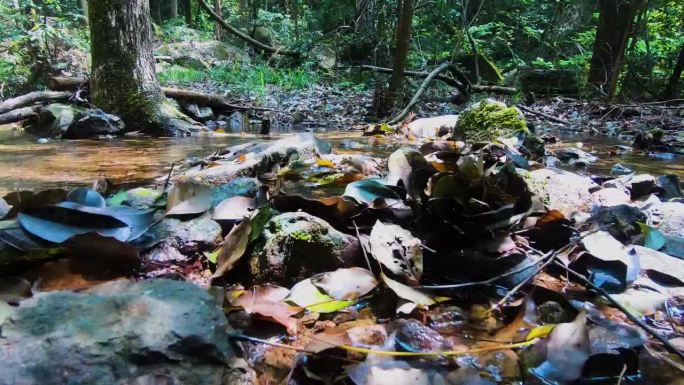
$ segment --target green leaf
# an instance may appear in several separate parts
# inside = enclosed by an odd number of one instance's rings
[[[637,222],[637,223],[645,237],[644,242],[644,246],[650,248],[654,250],[659,250],[665,246],[666,242],[665,236],[659,230],[652,227],[646,224],[641,222]]]
[[[110,206],[116,206],[121,205],[127,200],[128,196],[128,192],[124,190],[122,190],[117,193],[110,198],[109,203]]]

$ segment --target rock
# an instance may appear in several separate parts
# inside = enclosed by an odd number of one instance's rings
[[[193,254],[205,250],[210,250],[216,247],[222,240],[222,230],[220,225],[211,219],[209,213],[204,216],[187,221],[182,221],[172,218],[166,218],[150,229],[155,239],[160,240],[153,248],[142,255],[143,259],[150,261],[162,262],[175,261],[183,261]]]
[[[86,109],[68,104],[54,103],[42,108],[35,126],[27,128],[27,132],[40,136],[59,137],[70,139],[79,139],[102,135],[114,135],[123,133],[125,126],[121,119],[113,115],[105,113],[98,109]]]
[[[521,111],[514,107],[507,107],[504,103],[491,99],[487,99],[471,106],[464,110],[459,116],[455,132],[456,138],[460,135],[464,135],[467,140],[487,142],[503,137],[511,137],[522,132],[527,133],[528,131],[524,116]]]
[[[580,167],[585,167],[589,164],[594,163],[599,159],[597,157],[586,152],[576,147],[571,147],[558,150],[555,152],[555,156],[562,161],[568,164]]]
[[[591,194],[592,196],[593,205],[592,211],[594,211],[594,208],[607,207],[611,207],[624,204],[627,204],[631,202],[630,195],[624,189],[614,188],[606,188],[596,191]]]
[[[329,271],[344,267],[351,267],[356,265],[360,258],[360,250],[358,240],[354,237],[340,232],[323,220],[303,212],[291,212],[278,215],[270,220],[264,229],[262,242],[256,247],[249,261],[249,267],[254,283],[264,283],[268,282],[284,285],[291,285],[301,280],[308,278],[317,273]]]
[[[656,179],[652,175],[644,174],[637,175],[628,175],[607,181],[603,185],[604,187],[615,188],[620,188],[628,190],[632,199],[635,199],[649,195],[653,192],[656,187]]]
[[[670,235],[684,237],[684,203],[676,202],[663,202],[661,203],[649,205],[643,209],[644,213],[648,216],[649,221],[653,226],[657,228],[666,235]]]
[[[398,351],[438,351],[447,350],[451,347],[441,334],[414,319],[398,319],[388,325],[388,332],[396,332],[396,346]]]
[[[320,68],[324,70],[329,70],[333,69],[337,66],[337,62],[336,53],[333,49],[324,45],[317,45],[310,51],[310,55]]]
[[[0,342],[0,384],[35,384],[48,385],[89,384],[108,385],[131,383],[143,376],[168,376],[176,383],[194,385],[219,384],[232,375],[230,367],[234,358],[227,336],[228,325],[223,312],[207,292],[190,283],[159,279],[134,283],[125,279],[112,282],[78,293],[61,291],[39,294],[25,301],[2,327]]]
[[[156,55],[169,57],[172,63],[181,66],[203,70],[219,65],[236,63],[249,64],[250,60],[248,55],[240,49],[227,43],[216,41],[185,41],[183,42],[169,43],[161,45],[155,52]]]
[[[242,114],[239,112],[233,112],[235,113],[231,114],[227,121],[228,122],[228,126],[231,132],[241,132],[243,128],[244,123],[243,122],[244,118]]]
[[[523,68],[518,71],[516,78],[517,85],[523,93],[548,94],[564,94],[577,95],[579,92],[578,72],[574,70],[557,70],[541,69]]]
[[[215,166],[202,169],[195,167],[173,178],[174,183],[183,184],[188,183],[204,185],[211,188],[221,186],[239,177],[254,177],[272,172],[275,165],[283,167],[293,160],[312,159],[318,154],[330,153],[330,145],[319,140],[311,133],[295,135],[271,142],[251,142],[227,148],[221,151],[219,155],[211,158]]]
[[[443,136],[453,132],[457,124],[459,117],[458,115],[445,115],[429,118],[423,118],[414,120],[408,125],[410,133],[415,136],[421,138],[435,138]]]
[[[265,45],[273,47],[275,42],[275,34],[273,30],[267,27],[255,27],[251,33],[251,37]]]
[[[578,213],[588,213],[593,205],[592,193],[600,189],[598,185],[588,177],[581,176],[573,173],[556,169],[546,168],[533,171],[523,176],[526,181],[530,190],[541,198],[547,207],[558,210],[568,218]]]
[[[125,126],[124,122],[118,117],[114,115],[108,114],[98,109],[88,109],[78,114],[74,123],[69,126],[63,134],[61,138],[72,139],[82,139],[102,135],[115,135],[123,133]]]
[[[213,118],[213,110],[209,107],[198,107],[198,105],[193,103],[187,103],[182,105],[183,111],[187,113],[193,119],[201,122],[205,122]]]

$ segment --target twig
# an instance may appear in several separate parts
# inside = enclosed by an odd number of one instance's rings
[[[358,241],[359,241],[359,245],[361,248],[369,270],[372,274],[374,272],[373,271],[371,267],[370,261],[368,257],[367,252],[363,243],[361,239],[359,230],[354,220],[352,220],[352,222],[355,228]]]
[[[451,63],[447,61],[433,70],[425,79],[413,97],[404,109],[397,115],[388,122],[388,124],[395,124],[401,121],[408,114],[411,109],[418,101],[427,88],[434,78],[449,67]]]
[[[175,166],[175,162],[172,162],[172,164],[166,179],[163,187],[162,192],[166,191],[167,188],[173,171]]]
[[[604,297],[615,307],[626,315],[628,319],[643,329],[662,343],[668,351],[679,356],[679,357],[684,359],[684,353],[675,348],[667,339],[659,334],[642,320],[635,316],[603,289],[594,285],[591,281],[581,274],[571,269],[556,260],[555,265],[564,269],[571,274],[579,279],[583,283],[599,294]]]
[[[522,105],[517,105],[517,107],[523,111],[536,115],[540,116],[548,120],[550,120],[557,123],[569,125],[570,123],[569,121],[541,112],[527,107]]]

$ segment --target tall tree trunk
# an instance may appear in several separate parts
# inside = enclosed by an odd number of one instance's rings
[[[160,25],[162,22],[162,0],[149,0],[150,14],[152,18],[152,19],[155,23]],[[92,3],[92,0],[88,0],[91,1]]]
[[[80,0],[80,4],[84,15],[87,16],[88,14],[88,5],[87,0]]]
[[[396,45],[393,66],[393,71],[390,77],[388,89],[386,94],[389,100],[395,100],[403,79],[410,43],[412,25],[413,9],[413,0],[399,0],[399,7],[400,11],[398,15],[398,19],[396,31]]]
[[[148,0],[89,0],[89,19],[91,34],[91,53],[92,59],[91,94],[93,102],[96,106],[119,116],[131,131],[144,131],[155,135],[172,136],[186,135],[201,127],[179,112],[164,96],[156,77],[153,53],[149,4]]]
[[[679,56],[676,64],[674,68],[671,76],[665,89],[664,96],[666,98],[670,98],[675,97],[678,88],[682,73],[684,70],[684,43],[680,50]]]
[[[644,4],[644,0],[599,0],[599,18],[593,50],[588,80],[589,83],[601,88],[611,97],[614,95],[628,38],[632,29],[635,16]]]
[[[186,25],[190,26],[193,24],[192,5],[192,1],[190,0],[182,0],[182,6]]]
[[[214,10],[217,14],[222,16],[221,4],[221,0],[214,0],[213,3]],[[221,28],[219,24],[215,22],[214,28],[214,32],[216,40],[221,40]]]
[[[164,20],[168,19],[175,18],[178,16],[178,0],[161,0],[162,4],[162,17]]]

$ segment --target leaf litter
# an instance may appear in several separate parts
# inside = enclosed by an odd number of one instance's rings
[[[211,185],[176,183],[167,191],[151,188],[143,191],[121,190],[107,197],[91,189],[11,193],[0,200],[3,218],[0,228],[0,268],[9,266],[20,275],[5,278],[0,286],[0,320],[10,317],[19,302],[41,290],[78,290],[121,277],[182,279],[224,290],[223,307],[235,330],[231,337],[242,345],[242,353],[259,376],[303,384],[324,378],[363,384],[436,384],[537,382],[561,385],[578,381],[636,379],[633,360],[646,348],[666,367],[681,365],[684,304],[684,261],[669,251],[682,236],[647,215],[626,220],[619,207],[602,207],[582,216],[567,216],[535,195],[534,172],[542,167],[522,149],[520,140],[503,139],[489,144],[424,142],[414,136],[408,138],[394,138],[399,144],[386,161],[364,155],[320,154],[284,159],[268,178],[259,178],[257,191],[226,196]],[[283,247],[295,251],[278,267],[294,275],[301,266],[296,251],[313,248],[321,255],[331,253],[336,261],[349,254],[357,255],[353,266],[309,263],[310,277],[290,285],[253,283],[248,271],[249,257],[266,249],[265,233],[279,214],[301,210],[331,225],[322,234],[340,230],[348,247],[298,232]],[[211,227],[185,230],[189,234],[158,234],[157,227],[172,216],[185,223],[206,218]],[[179,262],[148,261],[140,255],[163,243],[187,258]],[[261,352],[288,350],[300,358],[269,368],[268,360],[247,345],[259,345]],[[245,166],[260,155],[236,151],[235,164]],[[663,191],[679,191],[678,181],[661,177]],[[288,182],[305,186],[304,193],[284,192]],[[626,206],[642,214],[643,201],[633,200]],[[309,187],[329,186],[328,194],[314,195]],[[155,197],[142,205],[134,196]],[[213,230],[223,242],[205,236]],[[262,328],[262,321],[276,328]]]

